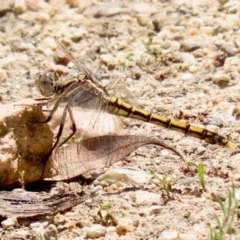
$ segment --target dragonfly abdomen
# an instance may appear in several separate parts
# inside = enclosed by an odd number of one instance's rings
[[[172,119],[156,114],[151,113],[148,111],[137,108],[130,104],[116,97],[107,97],[108,103],[107,110],[112,113],[123,116],[152,123],[167,128],[177,131],[196,138],[202,139],[209,143],[216,144],[230,148],[233,148],[233,144],[229,140],[222,136],[216,133],[210,131],[204,128],[199,127],[191,125],[187,123],[182,122]]]

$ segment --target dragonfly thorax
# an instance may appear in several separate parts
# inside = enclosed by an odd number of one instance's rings
[[[35,83],[38,89],[43,96],[48,97],[52,96],[53,95],[58,92],[59,92],[59,88],[61,88],[60,78],[58,74],[55,71],[51,70],[45,70],[35,81]]]

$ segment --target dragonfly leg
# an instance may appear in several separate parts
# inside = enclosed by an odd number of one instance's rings
[[[46,164],[47,161],[52,154],[55,148],[56,148],[60,138],[62,134],[65,123],[67,112],[69,108],[69,105],[67,104],[64,109],[61,121],[58,132],[56,138],[56,140],[51,150],[46,158],[45,162],[44,160],[44,165],[42,173],[42,177],[43,175],[45,170]],[[49,116],[51,116],[51,118],[48,120],[50,121],[55,111],[58,109],[56,108],[54,112],[53,110],[55,109],[53,109]],[[53,107],[55,108],[55,107],[57,104]],[[67,141],[69,138],[68,136]],[[52,113],[53,111],[53,114]]]
[[[67,106],[67,108],[69,115],[72,125],[72,132],[59,146],[59,147],[63,145],[65,143],[75,134],[77,129],[76,126],[74,119],[72,110],[70,106]],[[60,134],[59,138],[61,136]]]

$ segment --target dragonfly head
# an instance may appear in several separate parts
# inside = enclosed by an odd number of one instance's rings
[[[36,79],[35,82],[36,85],[41,94],[46,97],[49,97],[56,93],[56,89],[58,89],[60,84],[59,80],[60,78],[58,74],[55,71],[51,70],[47,69],[49,70],[45,70],[42,74],[40,74],[39,78]]]

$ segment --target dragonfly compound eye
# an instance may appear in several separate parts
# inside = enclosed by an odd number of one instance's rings
[[[57,73],[51,70],[46,70],[40,75],[38,79],[35,80],[35,83],[38,89],[43,96],[48,97],[52,96],[55,92],[56,87],[58,83],[59,77]]]

